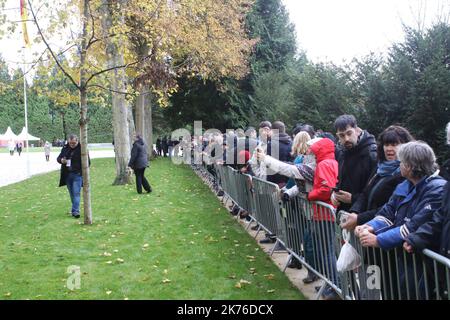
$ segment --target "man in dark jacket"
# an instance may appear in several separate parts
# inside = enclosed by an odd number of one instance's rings
[[[336,151],[336,159],[339,165],[338,187],[339,191],[333,193],[332,198],[332,202],[337,205],[339,210],[343,210],[348,211],[355,202],[360,194],[364,189],[373,173],[377,167],[377,144],[374,136],[358,127],[354,115],[342,115],[336,119],[335,124],[339,141],[339,145]]]
[[[136,178],[136,183],[137,193],[142,194],[142,186],[148,193],[152,192],[152,188],[147,180],[144,175],[145,170],[148,166],[148,158],[147,147],[140,135],[136,134],[134,143],[132,148],[131,155],[128,166],[135,172]]]
[[[166,157],[168,153],[168,140],[167,136],[164,136],[161,143],[162,145],[163,158],[164,157]]]
[[[291,154],[292,148],[292,140],[290,136],[286,132],[285,126],[283,122],[279,121],[275,121],[272,125],[272,134],[268,143],[267,151],[267,155],[271,156],[280,161],[285,162],[291,162],[292,160]],[[288,182],[288,177],[278,174],[268,174],[267,179],[268,181],[279,185],[280,189]]]
[[[80,218],[80,202],[81,188],[83,183],[82,176],[81,147],[77,136],[72,133],[69,137],[68,142],[62,149],[60,154],[57,158],[57,162],[61,164],[59,187],[67,185],[72,204],[71,213],[74,218]],[[90,159],[89,164],[90,166]]]
[[[162,142],[160,137],[158,137],[156,141],[156,147],[158,156],[161,156],[162,154]]]

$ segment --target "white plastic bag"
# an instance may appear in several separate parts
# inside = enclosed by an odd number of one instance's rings
[[[343,273],[341,272],[351,271],[361,266],[361,258],[359,254],[358,253],[348,241],[348,238],[345,242],[345,243],[341,249],[337,262],[337,271]],[[345,229],[343,232],[344,239],[345,237],[344,233],[347,231]]]

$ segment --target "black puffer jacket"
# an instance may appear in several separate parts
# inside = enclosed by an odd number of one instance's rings
[[[357,222],[358,226],[364,224],[374,218],[376,214],[384,204],[388,202],[398,184],[399,184],[406,179],[399,173],[392,176],[381,177],[377,173],[369,180],[369,183],[353,204],[350,210],[350,212],[358,213]]]
[[[146,168],[148,165],[148,157],[147,148],[143,140],[142,139],[138,139],[138,140],[134,142],[131,152],[131,158],[130,158],[128,166],[132,168],[133,170]]]
[[[357,145],[351,149],[348,150],[339,145],[336,151],[336,159],[339,165],[338,188],[352,194],[352,204],[341,204],[340,209],[348,211],[358,198],[363,191],[377,167],[377,148],[376,141],[373,135],[364,130]]]
[[[432,220],[424,224],[415,232],[409,235],[406,241],[414,247],[416,251],[420,251],[426,248],[436,251],[440,254],[450,259],[450,184],[448,181],[443,192],[442,204],[439,210],[438,210],[433,213]]]
[[[284,133],[280,133],[279,135],[275,135],[268,141],[267,154],[283,162],[292,162],[293,160],[291,154],[292,146],[292,142],[291,138],[288,134]],[[289,179],[288,177],[278,174],[268,175],[266,179],[270,182],[281,185],[282,184],[286,184]],[[278,147],[278,155],[275,153]]]

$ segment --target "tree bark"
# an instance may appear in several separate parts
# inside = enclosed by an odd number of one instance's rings
[[[140,133],[148,146],[148,153],[150,159],[152,156],[153,143],[152,140],[152,119],[151,100],[151,96],[149,92],[149,85],[139,85],[137,89],[139,93],[139,95],[136,101],[136,131]]]
[[[65,114],[64,112],[61,112],[62,123],[63,131],[63,138],[65,141],[68,137],[67,127],[66,123]]]
[[[137,90],[139,93],[139,95],[136,100],[135,119],[136,117],[136,132],[140,133],[144,139],[146,135],[145,120],[145,96],[141,93],[143,93],[143,85],[139,83]]]
[[[150,158],[154,157],[153,156],[153,140],[152,113],[152,103],[151,94],[147,92],[149,92],[149,88],[148,86],[144,86],[143,91],[147,93],[146,94],[142,94],[145,106],[144,108],[145,118],[144,120],[145,134],[144,136],[147,143],[149,152],[148,153]]]
[[[131,178],[127,172],[127,168],[130,157],[131,145],[130,137],[134,129],[134,123],[131,112],[131,107],[127,102],[123,94],[112,92],[113,125],[115,149],[116,177],[112,185],[121,185],[131,183]],[[123,45],[120,38],[113,39],[112,37],[106,37],[105,43],[108,60],[107,64],[108,68],[124,64],[124,58],[119,48]],[[112,28],[114,19],[112,6],[108,0],[102,0],[102,9],[103,13],[102,26],[105,37],[113,32]],[[124,69],[115,69],[111,74],[112,90],[119,92],[126,92],[125,83],[126,77]],[[123,20],[123,15],[118,18]]]
[[[84,219],[84,223],[89,225],[92,224],[92,215],[90,189],[90,176],[88,152],[88,141],[87,100],[86,77],[85,67],[86,59],[87,35],[87,22],[89,17],[88,10],[88,0],[84,0],[83,15],[82,19],[83,23],[82,32],[81,50],[80,63],[80,135],[81,155],[83,182],[83,199]]]
[[[136,132],[135,122],[133,117],[132,104],[125,100],[125,102],[127,105],[128,110],[127,117],[128,126],[129,132],[129,137],[130,151],[134,140],[134,139]]]

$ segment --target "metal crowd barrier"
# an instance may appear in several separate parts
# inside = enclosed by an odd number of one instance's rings
[[[276,235],[278,241],[285,246],[289,254],[289,260],[294,257],[324,282],[317,294],[318,299],[325,287],[330,285],[343,299],[360,300],[450,300],[450,260],[428,249],[420,253],[409,254],[400,247],[388,251],[377,248],[363,248],[353,232],[349,232],[349,241],[361,258],[361,266],[354,270],[338,273],[336,267],[336,262],[344,242],[342,229],[338,226],[339,217],[332,206],[325,203],[308,201],[304,195],[300,195],[285,203],[280,203],[280,190],[278,185],[240,173],[230,167],[214,165],[217,180],[225,193],[237,206],[249,212],[251,216],[267,233]],[[200,170],[208,172],[205,167]]]
[[[339,227],[335,224],[336,218],[335,210],[331,205],[321,202],[311,202],[307,200],[305,195],[300,195],[283,204],[283,215],[285,222],[286,246],[290,252],[289,260],[294,257],[313,273],[324,281],[320,289],[317,294],[317,298],[319,298],[326,286],[332,287],[336,292],[342,296],[341,284],[343,283],[341,278],[336,269],[336,261],[340,248],[340,240]]]
[[[255,208],[258,213],[257,216],[257,221],[261,228],[271,235],[276,236],[277,242],[281,242],[283,245],[286,241],[286,238],[284,224],[285,222],[281,215],[281,211],[280,190],[278,185],[255,177],[253,177],[252,182],[254,193],[254,198]]]
[[[385,250],[378,248],[363,248],[355,235],[351,233],[350,242],[361,257],[361,266],[355,270],[346,273],[347,279],[347,285],[344,289],[347,299],[365,300],[450,300],[450,260],[426,248],[423,252],[408,254],[401,246],[390,250]]]

